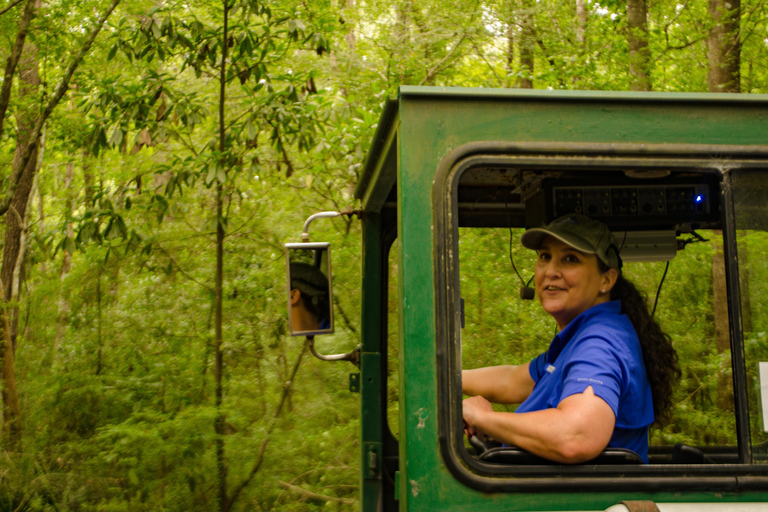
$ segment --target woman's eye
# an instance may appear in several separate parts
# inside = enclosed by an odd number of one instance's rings
[[[574,255],[566,255],[564,259],[567,262],[572,263],[576,263],[580,261],[578,257]]]
[[[543,261],[547,261],[550,259],[550,255],[547,253],[539,253],[538,258],[539,260]]]

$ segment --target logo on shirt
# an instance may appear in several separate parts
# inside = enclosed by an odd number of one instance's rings
[[[577,378],[577,381],[582,382],[586,382],[595,383],[603,385],[605,384],[601,381],[596,379],[588,378]]]

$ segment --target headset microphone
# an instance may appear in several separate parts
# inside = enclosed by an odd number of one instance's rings
[[[531,287],[527,286],[524,286],[520,288],[520,298],[523,300],[533,300],[535,297],[535,289]]]

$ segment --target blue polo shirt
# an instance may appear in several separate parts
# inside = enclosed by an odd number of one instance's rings
[[[635,451],[647,464],[648,444],[648,428],[654,421],[652,397],[639,341],[633,325],[627,316],[621,313],[620,301],[612,301],[594,306],[576,317],[569,325],[554,337],[549,348],[530,363],[529,372],[535,383],[532,393],[517,409],[517,413],[536,411],[557,407],[562,400],[572,395],[582,393],[589,387],[612,408],[616,418],[615,429],[607,446],[625,448]]]

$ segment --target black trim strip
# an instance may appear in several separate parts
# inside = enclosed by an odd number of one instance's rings
[[[457,196],[459,176],[473,165],[507,162],[516,165],[545,164],[551,168],[587,166],[612,169],[629,164],[642,167],[700,167],[726,174],[730,168],[768,168],[768,147],[699,145],[589,144],[476,142],[453,149],[438,165],[433,186],[435,277],[435,322],[438,393],[438,432],[440,448],[445,465],[457,480],[470,487],[487,492],[512,491],[520,492],[605,491],[738,491],[768,488],[768,465],[714,465],[696,466],[670,465],[612,466],[608,468],[593,466],[499,466],[478,461],[467,452],[462,437],[461,400],[461,364],[458,256],[458,217]],[[751,442],[742,429],[740,433],[740,446]],[[740,336],[730,338],[741,344]],[[735,316],[739,309],[730,309]],[[737,408],[747,401],[738,401]],[[752,461],[742,455],[742,461]]]

